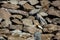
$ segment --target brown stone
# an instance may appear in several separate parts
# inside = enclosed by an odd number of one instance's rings
[[[0,29],[0,34],[9,34],[10,33],[8,29]]]
[[[56,18],[52,19],[52,22],[55,24],[60,24],[60,18]]]
[[[27,3],[26,2],[23,6],[25,9],[30,10],[34,9],[34,7]]]
[[[30,19],[22,19],[23,24],[28,26],[33,25],[32,20]]]
[[[40,1],[44,11],[48,11],[46,10],[48,9],[50,4],[48,3],[51,3],[47,0],[44,0]]]
[[[12,15],[11,17],[15,18],[22,19],[22,15]]]
[[[37,0],[28,0],[28,1],[31,5],[35,5],[36,4],[40,2]]]
[[[24,26],[20,25],[10,25],[9,29],[17,29],[22,30],[22,27]]]
[[[35,25],[39,25],[40,24],[38,20],[33,20],[34,24]]]
[[[51,4],[56,7],[60,9],[60,0],[55,0],[57,1],[53,1]]]
[[[58,26],[53,24],[49,24],[45,26],[44,27],[43,31],[45,32],[49,32],[50,33],[58,30],[58,28],[57,30]]]
[[[28,19],[35,20],[35,17],[33,16],[29,16]]]
[[[18,36],[19,37],[10,36],[9,35],[8,40],[27,40],[23,38],[22,38]]]
[[[36,25],[32,25],[30,26],[24,26],[23,30],[25,31],[29,31],[27,32],[34,34],[37,30],[38,29],[34,26]]]
[[[55,35],[51,34],[42,34],[41,36],[41,40],[51,40],[51,38]]]
[[[57,33],[56,34],[55,39],[60,40],[60,32],[59,32]]]
[[[8,9],[7,10],[13,14],[18,14],[26,16],[29,16],[28,12],[20,10]]]
[[[0,18],[4,19],[5,21],[4,20],[5,26],[3,24],[1,25],[5,27],[6,26],[7,27],[10,23],[11,25],[11,23],[10,19],[9,19],[11,15],[6,9],[2,8],[1,10],[0,8]]]
[[[12,21],[17,24],[22,24],[22,22],[17,19],[13,19]]]
[[[57,9],[56,11],[52,6],[50,9],[49,7],[48,14],[51,15],[60,17],[60,13]]]
[[[7,8],[14,9],[18,9],[20,7],[18,5],[12,4],[4,3],[6,4],[1,5],[2,7]]]

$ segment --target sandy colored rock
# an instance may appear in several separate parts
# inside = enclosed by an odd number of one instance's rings
[[[55,39],[60,40],[60,32],[59,32],[57,33],[56,34]]]
[[[41,40],[51,40],[51,38],[55,35],[51,34],[42,34],[41,36]]]
[[[11,17],[11,15],[6,9],[2,8],[1,10],[0,8],[0,18],[4,19],[5,21],[4,20],[5,26],[4,27],[9,25],[10,23],[11,25],[11,22],[9,18]]]
[[[23,0],[21,2],[20,0],[18,4],[21,5],[23,5],[28,2]]]
[[[30,33],[24,33],[24,32],[19,36],[26,39],[32,36]]]
[[[36,29],[35,25],[32,25],[28,26],[24,26],[23,30],[33,34],[37,31],[37,27]]]
[[[13,19],[12,21],[17,24],[22,24],[22,22],[17,19]]]
[[[36,4],[40,2],[37,0],[28,0],[28,1],[31,5],[35,5]]]
[[[60,17],[60,12],[57,11],[59,10],[55,10],[52,6],[50,9],[49,7],[48,14],[51,15]]]
[[[44,11],[48,11],[46,10],[48,9],[50,4],[48,3],[51,3],[47,0],[42,0],[40,1]]]
[[[11,15],[6,9],[0,9],[0,18],[7,19],[9,19]]]
[[[41,10],[39,9],[34,9],[30,11],[29,14],[33,15],[39,12]]]
[[[14,9],[18,9],[19,7],[19,6],[14,4],[10,4],[6,3],[7,4],[3,4],[2,7],[7,8]]]
[[[56,7],[60,9],[60,1],[58,0],[54,1],[51,3],[51,4]]]
[[[34,24],[35,25],[39,25],[40,24],[38,20],[33,20]]]
[[[8,1],[12,4],[16,4],[14,5],[18,4],[19,0],[10,0]]]
[[[15,18],[22,19],[22,15],[12,15],[11,17]]]
[[[34,37],[30,37],[25,40],[34,40]]]
[[[44,27],[43,31],[45,32],[49,32],[50,33],[58,30],[58,28],[57,30],[58,26],[53,24],[49,24],[45,26]]]
[[[46,20],[50,23],[52,23],[52,19],[51,19],[47,17]]]
[[[22,27],[24,26],[20,25],[10,25],[9,29],[17,29],[22,30]]]
[[[25,16],[29,16],[28,12],[20,10],[8,9],[7,9],[10,13],[15,14],[15,13],[18,14]]]
[[[33,25],[32,20],[30,19],[22,19],[23,24],[28,26]]]
[[[8,29],[0,29],[0,34],[9,34],[10,33]]]
[[[52,19],[52,22],[55,24],[60,24],[60,18],[56,18]]]
[[[48,14],[44,12],[39,12],[39,15],[44,16],[48,16]]]
[[[26,2],[23,6],[25,9],[30,10],[34,9],[34,7],[27,3]]]
[[[29,16],[28,19],[35,20],[35,17],[31,16]]]
[[[19,37],[10,36],[9,35],[8,40],[27,40],[23,38],[22,38],[18,36]]]

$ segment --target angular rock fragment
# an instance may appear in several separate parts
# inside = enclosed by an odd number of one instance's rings
[[[24,26],[24,29],[23,30],[28,32],[32,34],[34,34],[37,30],[37,29],[35,25],[32,25],[28,26]]]
[[[60,18],[56,18],[52,19],[52,22],[55,24],[60,24]]]
[[[35,20],[35,17],[33,16],[29,16],[28,19],[33,20]]]
[[[18,9],[20,7],[18,5],[12,4],[4,3],[6,4],[1,5],[2,7],[12,9]]]
[[[33,20],[34,24],[35,25],[39,25],[40,24],[38,20]]]
[[[27,38],[31,36],[31,34],[23,32],[17,29],[18,30],[11,31],[12,35],[14,36],[18,36],[22,38]]]
[[[34,35],[34,39],[37,40],[41,40],[41,33],[39,32],[35,32]]]
[[[60,13],[57,9],[56,11],[52,6],[50,9],[49,7],[48,14],[51,15],[55,16],[60,17]]]
[[[9,19],[11,15],[6,9],[2,9],[1,7],[0,12],[0,18],[5,19]]]
[[[17,29],[22,30],[23,26],[21,25],[10,25],[9,29]]]
[[[60,32],[56,33],[56,35],[54,39],[60,40]]]
[[[44,12],[39,12],[39,15],[44,16],[48,16],[48,14]]]
[[[46,21],[41,15],[37,14],[37,19],[39,19],[39,21],[40,21],[42,26],[48,23]]]
[[[30,37],[25,40],[34,40],[34,37]]]
[[[41,10],[39,9],[34,9],[30,11],[29,14],[33,15],[39,12]]]
[[[26,1],[22,0],[24,1],[19,1],[18,5],[19,3],[19,5],[23,5],[28,2]]]
[[[56,7],[60,9],[60,1],[58,0],[57,1],[53,1],[51,4]]]
[[[27,3],[26,3],[23,5],[24,9],[30,10],[34,9],[34,7]]]
[[[5,38],[1,37],[0,36],[0,40],[7,40]]]
[[[26,13],[25,11],[19,10],[7,9],[7,10],[13,14],[16,13],[16,14],[20,14],[25,16],[29,16],[27,11]]]
[[[18,36],[22,33],[22,32],[18,29],[17,29],[13,31],[9,31],[13,34],[11,35]]]
[[[41,40],[51,40],[51,38],[55,35],[51,34],[42,34],[41,36]]]
[[[49,24],[45,26],[44,27],[43,31],[45,32],[49,32],[50,33],[58,30],[58,28],[57,30],[58,26],[53,24]]]
[[[47,11],[49,7],[50,3],[48,0],[42,0],[40,1],[44,11]]]
[[[33,25],[32,20],[30,19],[22,19],[23,24],[28,26]]]
[[[1,21],[1,26],[4,27],[10,27],[8,26],[12,24],[10,20],[6,20],[2,22]]]
[[[11,17],[15,18],[22,19],[22,15],[12,15]]]
[[[8,19],[12,16],[11,15],[6,9],[2,8],[0,10],[0,18],[4,19],[5,21],[4,20],[5,26],[3,27],[7,27],[10,23],[11,25],[10,19]]]
[[[32,36],[30,33],[26,33],[22,32],[23,33],[19,36],[26,39]]]
[[[12,0],[8,1],[12,4],[16,4],[14,5],[18,4],[19,0]]]
[[[22,24],[22,22],[17,19],[13,19],[12,21],[17,24]]]
[[[10,33],[8,29],[0,29],[0,34],[9,34]]]
[[[28,0],[28,1],[31,5],[35,5],[36,4],[40,2],[37,0]]]
[[[46,20],[49,22],[47,23],[52,23],[52,19],[51,19],[47,17]]]
[[[18,36],[17,37],[13,36],[8,36],[8,40],[27,40],[23,38],[22,38]]]

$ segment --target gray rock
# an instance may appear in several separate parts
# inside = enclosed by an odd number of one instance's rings
[[[2,37],[0,37],[0,40],[7,40]]]
[[[29,1],[31,5],[34,5],[40,2],[37,0],[28,0],[28,3]]]
[[[41,10],[39,9],[34,9],[30,11],[29,14],[33,15],[34,14],[35,14]]]
[[[48,16],[48,14],[44,12],[39,12],[39,15],[44,16]]]
[[[39,21],[40,21],[42,26],[48,23],[46,21],[41,15],[37,14],[37,19],[39,19]]]
[[[36,32],[34,35],[34,39],[37,40],[41,40],[41,33],[40,32]]]

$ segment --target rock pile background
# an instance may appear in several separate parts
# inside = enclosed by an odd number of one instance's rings
[[[0,40],[60,40],[60,0],[0,0]]]

